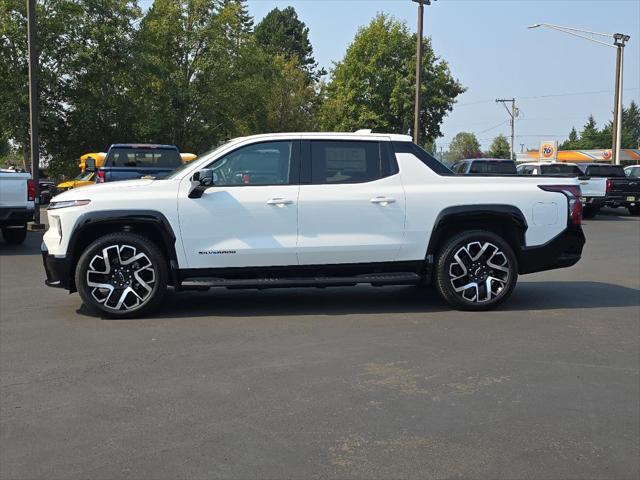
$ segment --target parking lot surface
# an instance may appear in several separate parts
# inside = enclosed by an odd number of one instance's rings
[[[135,320],[105,320],[82,307],[78,295],[44,287],[38,233],[20,247],[0,246],[0,478],[143,479],[210,478],[435,478],[636,479],[639,475],[640,218],[610,210],[585,224],[587,239],[583,260],[576,267],[522,277],[511,299],[497,311],[478,313],[453,312],[433,291],[407,287],[375,287],[230,291],[171,294],[156,316]]]

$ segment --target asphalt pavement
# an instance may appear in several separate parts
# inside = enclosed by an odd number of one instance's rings
[[[585,224],[587,239],[583,260],[573,268],[523,276],[511,299],[497,311],[478,313],[454,312],[432,292],[410,287],[374,287],[195,292],[169,295],[162,310],[152,317],[135,320],[105,320],[82,307],[78,295],[44,287],[39,234],[30,233],[26,244],[15,248],[0,243],[0,479],[356,478],[555,479],[637,479],[640,475],[639,359],[640,297],[640,218],[610,210]]]

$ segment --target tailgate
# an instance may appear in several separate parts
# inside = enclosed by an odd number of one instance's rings
[[[609,195],[615,196],[640,195],[640,180],[636,180],[625,178],[610,178],[610,186],[608,191]]]
[[[0,172],[0,207],[18,207],[27,208],[27,180],[30,178],[28,174]]]
[[[579,179],[582,195],[582,196],[587,197],[604,197],[606,194],[606,185],[607,181],[606,178],[597,178],[581,178]]]

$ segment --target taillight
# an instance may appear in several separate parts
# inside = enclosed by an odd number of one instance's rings
[[[105,181],[105,172],[101,170],[98,170],[97,172],[96,179],[96,183],[104,183]]]
[[[27,182],[27,189],[28,201],[35,201],[36,193],[36,185],[34,180],[32,179],[28,179]]]
[[[539,185],[539,188],[546,191],[553,192],[558,192],[564,194],[568,200],[568,212],[569,222],[574,225],[580,225],[582,216],[582,204],[580,200],[581,190],[578,185]]]
[[[613,188],[613,182],[611,178],[607,178],[606,181],[606,193],[610,193]]]

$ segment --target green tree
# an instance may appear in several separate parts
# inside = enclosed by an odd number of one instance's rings
[[[295,57],[302,69],[308,73],[310,79],[316,79],[325,74],[325,70],[319,70],[313,55],[313,49],[309,37],[309,29],[299,18],[295,9],[290,6],[282,10],[275,8],[269,12],[255,28],[255,37],[258,44],[270,55],[282,55],[287,61]]]
[[[468,132],[460,132],[454,136],[449,146],[448,161],[455,161],[467,158],[482,158],[482,153],[480,149],[480,144],[475,134]]]
[[[511,154],[510,145],[507,139],[504,135],[501,134],[494,138],[487,154],[488,157],[493,158],[505,159],[509,159]]]
[[[623,148],[640,148],[640,109],[634,100],[632,100],[628,108],[623,109],[622,118],[622,144]]]
[[[320,121],[322,128],[329,130],[352,131],[363,127],[387,132],[406,133],[412,129],[414,110],[415,61],[416,37],[409,32],[407,25],[385,14],[378,14],[369,25],[358,31],[343,60],[335,64],[329,83],[326,87],[324,104],[321,110]],[[429,40],[425,38],[423,66],[423,90],[421,112],[422,137],[425,143],[432,142],[441,135],[440,126],[444,118],[451,110],[456,98],[465,89],[451,75],[447,63],[436,56]]]
[[[309,131],[316,129],[314,121],[319,100],[313,84],[310,84],[304,71],[300,68],[296,57],[288,59],[278,55],[273,58],[273,68],[268,87],[268,94],[265,99],[267,116],[261,132],[274,132]]]

